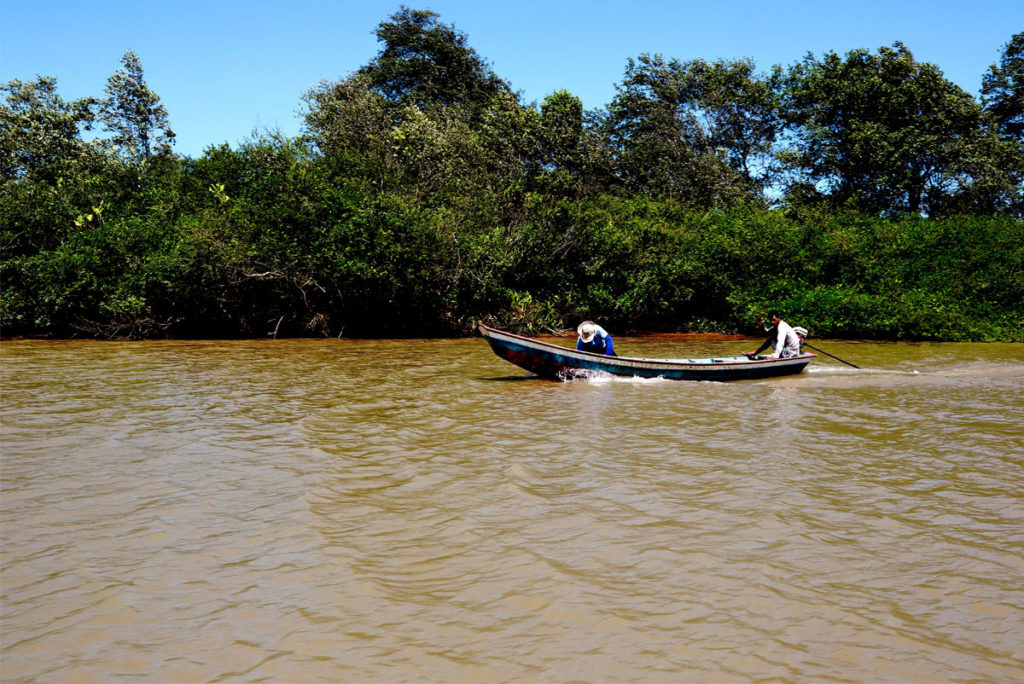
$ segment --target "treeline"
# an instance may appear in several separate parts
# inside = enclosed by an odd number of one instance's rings
[[[377,27],[381,52],[343,81],[318,83],[305,95],[303,135],[257,134],[237,147],[211,146],[198,159],[175,155],[168,113],[147,84],[138,57],[129,51],[101,97],[65,102],[53,77],[8,82],[0,112],[0,323],[4,335],[229,337],[277,335],[420,336],[465,334],[477,319],[528,332],[574,326],[582,318],[596,319],[612,331],[752,330],[756,312],[773,305],[818,336],[960,340],[1024,340],[1024,33],[1014,34],[982,79],[980,102],[947,80],[935,65],[918,62],[904,45],[816,56],[762,74],[751,61],[680,61],[646,54],[630,60],[611,104],[585,112],[579,98],[563,90],[529,105],[468,44],[468,38],[433,13],[404,7]]]

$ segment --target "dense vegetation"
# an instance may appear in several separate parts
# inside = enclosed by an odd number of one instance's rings
[[[0,321],[4,334],[107,337],[317,335],[383,336],[463,334],[479,319],[526,331],[571,327],[582,318],[595,318],[611,330],[751,330],[755,313],[773,305],[817,336],[1024,341],[1024,33],[1013,35],[982,80],[980,102],[947,80],[934,65],[918,62],[904,45],[817,56],[761,74],[750,61],[681,61],[645,54],[628,61],[614,100],[601,110],[584,111],[579,98],[563,90],[529,105],[468,46],[468,38],[431,12],[403,8],[378,26],[381,52],[346,79],[314,85],[306,96],[304,135],[259,134],[236,148],[210,146],[200,158],[176,156],[168,113],[145,81],[137,55],[127,52],[102,97],[65,102],[52,78],[8,82],[0,112]]]

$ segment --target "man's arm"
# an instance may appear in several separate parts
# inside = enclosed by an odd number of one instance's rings
[[[757,350],[751,353],[745,353],[743,354],[749,358],[755,357],[770,346],[774,337],[775,330],[772,330],[766,339]]]
[[[605,354],[610,356],[615,355],[613,347],[614,347],[613,338],[609,335],[605,335],[604,339],[606,344]]]

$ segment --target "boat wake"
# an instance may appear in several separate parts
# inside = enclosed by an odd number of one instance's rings
[[[558,379],[566,382],[581,381],[596,383],[605,383],[609,382],[624,383],[645,383],[669,382],[663,377],[645,377],[616,375],[604,371],[587,369],[567,369],[558,373]]]
[[[832,375],[849,375],[853,376],[870,375],[887,375],[910,376],[921,375],[918,370],[885,369],[879,368],[858,368],[835,366],[816,366],[805,369],[806,373],[819,375],[823,374]]]

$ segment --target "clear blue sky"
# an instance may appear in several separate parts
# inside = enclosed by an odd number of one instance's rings
[[[176,152],[197,157],[210,144],[237,144],[257,129],[278,129],[291,136],[300,132],[301,94],[323,79],[337,80],[370,61],[380,49],[372,30],[402,3],[365,0],[0,0],[0,81],[33,79],[36,74],[57,77],[60,94],[66,99],[102,95],[106,79],[120,67],[120,56],[130,48],[140,56],[148,85],[162,97],[177,135]],[[982,75],[1014,33],[1024,30],[1024,0],[829,0],[780,2],[651,0],[508,0],[405,0],[414,9],[432,9],[469,36],[469,44],[530,103],[563,88],[580,97],[587,109],[604,106],[612,99],[628,58],[649,52],[683,60],[752,58],[761,70],[798,61],[806,54],[878,47],[902,40],[919,60],[937,64],[949,79],[977,97]]]

